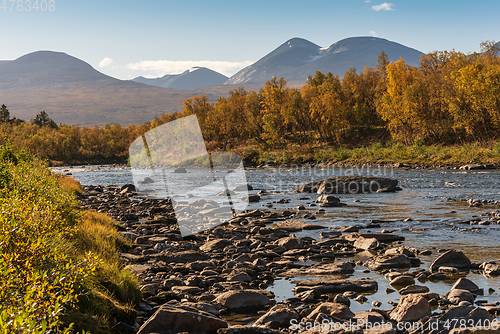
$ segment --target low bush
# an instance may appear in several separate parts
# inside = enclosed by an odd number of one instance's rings
[[[112,312],[129,315],[135,312],[129,306],[140,298],[136,282],[131,273],[122,268],[117,251],[121,247],[127,247],[127,242],[119,236],[110,218],[80,211],[74,194],[82,190],[77,182],[61,176],[55,177],[42,161],[22,151],[16,151],[8,144],[0,147],[0,333],[66,333],[88,330],[80,321],[69,322],[77,314],[90,318],[106,320]],[[112,325],[101,320],[102,328],[94,332],[106,332]]]

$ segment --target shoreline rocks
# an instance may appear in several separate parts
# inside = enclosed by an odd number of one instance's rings
[[[123,263],[137,275],[143,296],[141,302],[136,306],[137,318],[129,327],[134,326],[138,333],[249,333],[289,334],[292,321],[327,321],[340,324],[360,320],[396,324],[400,321],[415,321],[442,326],[448,318],[492,320],[498,313],[498,305],[480,302],[483,291],[473,282],[457,274],[475,270],[488,276],[495,275],[499,271],[497,262],[472,263],[462,252],[449,250],[439,255],[429,268],[420,268],[422,252],[402,244],[404,237],[391,233],[361,233],[362,229],[382,227],[383,221],[361,224],[332,230],[320,225],[306,223],[277,212],[254,210],[241,213],[230,221],[206,231],[183,238],[180,235],[171,200],[135,199],[134,188],[89,186],[79,198],[83,208],[107,213],[117,221],[121,235],[135,242],[133,248],[123,250],[121,256]],[[453,279],[455,283],[448,293],[441,295],[429,290],[426,282],[441,274],[448,282]],[[291,285],[289,298],[281,301],[268,289],[283,277],[297,277],[288,281]],[[382,281],[393,287],[390,302],[367,301],[370,295],[378,291]],[[314,230],[323,231],[323,238],[313,238],[301,232]],[[354,312],[352,305],[365,305],[362,312]],[[328,199],[325,203],[340,203],[334,199]],[[249,326],[233,325],[238,322]]]

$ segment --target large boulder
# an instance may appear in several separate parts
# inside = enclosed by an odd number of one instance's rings
[[[314,322],[319,322],[321,323],[323,315],[337,319],[343,320],[347,321],[353,319],[355,315],[346,305],[338,303],[324,302],[326,303],[322,303],[311,312],[307,317],[309,319]]]
[[[293,281],[297,286],[293,289],[294,293],[298,293],[311,290],[321,294],[328,294],[326,293],[335,294],[342,293],[348,291],[352,291],[360,293],[367,292],[373,292],[378,290],[378,284],[375,280],[368,278],[363,278],[359,279],[310,279]]]
[[[390,192],[401,190],[398,186],[398,180],[390,178],[373,177],[365,176],[337,176],[337,177],[311,182],[295,189],[294,192],[301,192],[325,194],[363,193]]]
[[[454,304],[458,304],[463,301],[467,301],[468,302],[473,303],[476,297],[476,295],[467,290],[457,289],[452,289],[447,295],[448,300],[452,303]]]
[[[311,230],[322,229],[326,228],[324,226],[312,224],[304,222],[297,220],[287,220],[274,224],[273,227],[278,229],[283,230],[290,232],[296,232],[304,230]]]
[[[287,250],[299,248],[301,248],[303,243],[301,239],[300,238],[292,237],[285,237],[276,241],[276,244],[283,247]]]
[[[385,250],[385,254],[388,255],[393,255],[402,254],[407,256],[411,258],[413,258],[416,256],[417,250],[411,247],[405,246],[401,246],[393,248],[392,248]]]
[[[423,326],[424,331],[419,331],[418,334],[450,333],[451,334],[478,333],[496,333],[500,331],[496,330],[492,330],[492,317],[487,310],[469,305],[470,306],[457,306],[449,308],[448,310],[442,313],[437,317],[430,318]],[[472,328],[478,324],[483,324],[490,325],[489,328],[478,329]],[[417,332],[412,332],[412,334],[417,334]],[[462,323],[462,329],[459,328]]]
[[[320,276],[331,275],[346,274],[350,274],[354,273],[354,269],[351,263],[346,261],[347,262],[342,262],[321,264],[309,267],[295,268],[291,269],[287,271],[281,275],[289,277],[306,276]]]
[[[231,311],[238,312],[249,310],[258,310],[262,309],[267,305],[271,305],[275,303],[272,301],[262,293],[258,291],[254,290],[232,290],[223,293],[215,299],[215,303],[221,303],[221,305]]]
[[[261,199],[259,195],[255,194],[251,194],[247,196],[244,196],[242,199],[248,203],[259,202],[260,200]]]
[[[458,306],[449,309],[445,312],[439,318],[440,321],[456,321],[461,319],[470,320],[474,320],[476,324],[480,320],[483,324],[487,319],[490,323],[493,319],[489,312],[484,309],[478,307],[470,306]]]
[[[208,255],[197,251],[192,250],[184,251],[175,251],[171,252],[167,249],[158,254],[150,255],[152,257],[167,263],[189,263],[197,261],[205,260],[209,259]]]
[[[320,207],[337,207],[346,205],[345,203],[341,203],[339,198],[332,195],[321,195],[316,201],[316,203],[319,203]]]
[[[174,169],[173,173],[179,174],[180,172],[180,174],[184,173],[188,173],[187,172],[186,168],[182,167],[180,167],[175,169]]]
[[[388,243],[398,241],[403,241],[406,239],[402,236],[397,235],[390,233],[364,233],[355,232],[347,234],[341,236],[342,239],[345,239],[351,241],[355,241],[360,238],[374,238],[383,243]],[[387,255],[401,254],[404,254],[404,252],[396,252],[392,253]]]
[[[390,281],[390,285],[395,287],[400,288],[408,286],[415,284],[415,280],[412,276],[406,275],[399,275],[395,277]]]
[[[253,326],[269,328],[273,329],[286,328],[290,326],[292,320],[297,320],[301,318],[295,309],[285,305],[277,305],[272,307],[268,312],[255,321]]]
[[[371,270],[379,270],[395,268],[408,268],[411,266],[411,262],[409,258],[405,255],[399,254],[401,255],[385,255],[375,256],[367,260],[364,265]]]
[[[403,288],[398,291],[400,295],[419,294],[424,294],[429,292],[430,291],[428,287],[426,286],[419,285],[413,284],[414,285],[410,285]]]
[[[188,332],[191,334],[216,334],[218,329],[223,328],[228,328],[227,322],[209,313],[189,308],[184,309],[179,307],[175,307],[164,304],[142,325],[137,334],[147,334],[151,333],[166,334],[174,334],[182,332]]]
[[[486,165],[478,164],[467,164],[459,167],[460,170],[479,170],[487,168],[484,166]]]
[[[391,311],[389,315],[391,319],[397,322],[414,322],[431,315],[431,307],[428,301],[424,297],[417,294],[411,294],[402,296],[400,301],[396,308]]]
[[[499,265],[495,263],[486,262],[481,265],[481,269],[482,268],[484,274],[487,276],[496,276],[500,275],[500,265]]]
[[[137,190],[134,184],[124,184],[124,185],[120,187],[120,191],[119,193],[123,195],[127,194],[131,194],[137,191]]]
[[[364,250],[374,250],[380,248],[381,246],[380,242],[375,238],[365,238],[361,237],[361,238],[356,239],[354,243],[354,247]]]
[[[210,252],[218,250],[221,250],[228,246],[233,244],[232,242],[226,239],[214,239],[202,245],[199,249],[202,251],[206,252]]]
[[[460,271],[461,270],[469,270],[472,266],[471,262],[463,252],[454,250],[449,250],[440,256],[431,264],[430,269],[431,272],[438,272],[440,267],[448,267],[455,268]]]
[[[463,278],[458,279],[452,287],[451,290],[457,289],[466,290],[472,293],[477,294],[481,292],[482,290],[473,282],[468,279],[461,277]]]

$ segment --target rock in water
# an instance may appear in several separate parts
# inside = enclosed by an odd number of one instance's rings
[[[485,169],[485,166],[481,164],[466,164],[468,165],[463,165],[458,168],[461,170],[478,170]]]
[[[245,184],[247,185],[240,185],[234,188],[233,191],[242,191],[253,190],[253,187],[251,185]]]
[[[274,329],[278,329],[281,327],[285,328],[290,326],[292,320],[297,320],[301,318],[295,309],[285,305],[277,305],[272,307],[269,311],[258,319],[256,321],[253,326],[270,328]]]
[[[338,262],[336,263],[332,263],[320,264],[310,267],[294,268],[284,272],[282,275],[290,277],[305,276],[317,276],[341,274],[350,274],[354,273],[354,269],[350,262]]]
[[[388,192],[394,192],[402,189],[398,187],[398,180],[389,178],[362,176],[338,176],[336,177],[308,183],[294,190],[294,192],[300,192],[324,194],[363,193]]]
[[[343,320],[347,320],[354,319],[355,315],[348,307],[343,304],[327,302],[326,303],[322,303],[314,310],[311,313],[307,318],[313,321],[321,321],[323,313],[328,316]]]
[[[468,279],[461,277],[463,278],[458,279],[452,287],[451,290],[457,289],[466,290],[475,294],[479,294],[482,290],[473,282]]]
[[[430,269],[431,272],[438,272],[440,267],[450,267],[455,268],[459,270],[469,270],[472,266],[471,262],[463,252],[453,250],[449,250],[443,254],[439,257],[431,264]]]
[[[182,167],[178,167],[180,168],[176,168],[173,172],[174,173],[187,173],[187,172],[186,168]]]
[[[243,199],[244,201],[250,203],[255,202],[259,202],[260,200],[260,196],[255,194],[250,194],[252,195],[244,196]]]
[[[258,310],[264,308],[265,305],[270,305],[275,303],[258,291],[250,290],[232,290],[221,294],[215,299],[215,303],[221,303],[223,307],[227,308],[229,310],[233,311],[238,312],[246,310]]]
[[[482,264],[481,267],[483,269],[483,273],[487,276],[496,276],[500,275],[500,265],[494,263],[490,263],[486,262]]]
[[[423,318],[431,315],[431,309],[430,305],[427,300],[423,297],[417,294],[411,294],[402,296],[400,301],[396,308],[392,310],[392,311],[389,315],[391,319],[397,322],[412,322],[417,321]]]
[[[316,201],[316,203],[319,203],[321,207],[337,207],[346,205],[345,203],[341,203],[339,198],[332,195],[321,195]]]
[[[402,254],[400,255],[382,255],[373,257],[367,260],[364,265],[371,270],[378,270],[396,268],[408,268],[411,266],[411,262],[407,256]]]
[[[200,311],[196,311],[190,308],[187,310],[182,308],[174,307],[166,305],[162,305],[153,316],[152,316],[142,325],[137,334],[155,333],[162,334],[171,334],[175,333],[188,332],[192,334],[200,334],[204,333],[211,334],[216,334],[218,329],[223,328],[228,328],[228,325],[226,321],[206,312]]]

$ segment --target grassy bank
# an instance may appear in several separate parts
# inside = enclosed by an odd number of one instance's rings
[[[131,305],[139,300],[140,296],[135,278],[120,263],[118,249],[132,246],[119,235],[113,221],[105,215],[80,211],[74,195],[82,190],[76,181],[65,177],[52,175],[44,162],[22,151],[17,151],[8,145],[0,146],[0,246],[0,333],[69,333],[73,332],[112,333],[113,320],[131,322],[136,315]]]
[[[440,165],[457,166],[468,163],[500,164],[500,142],[494,142],[483,144],[478,143],[449,146],[416,144],[409,146],[394,142],[388,142],[384,144],[378,142],[365,147],[343,148],[334,148],[325,144],[290,145],[281,149],[271,149],[256,145],[251,145],[239,147],[233,150],[247,161],[259,165],[271,161],[280,164],[285,163],[290,164],[317,163],[324,162],[358,164],[388,164],[401,163],[413,165]]]

